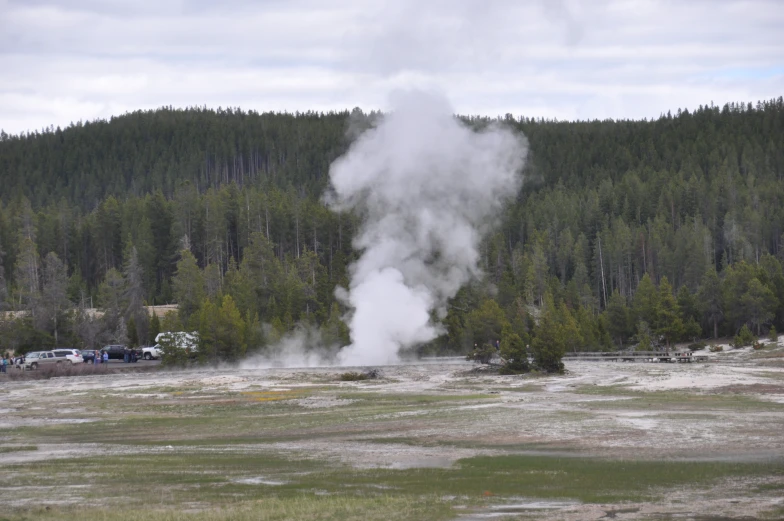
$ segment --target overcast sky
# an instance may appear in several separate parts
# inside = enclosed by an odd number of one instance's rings
[[[657,117],[662,112],[706,104],[767,99],[784,95],[784,0],[409,0],[387,1],[359,0],[0,0],[0,128],[10,133],[121,114],[128,111],[164,106],[229,106],[260,111],[337,110],[356,107],[385,109],[390,91],[414,86],[444,91],[460,114],[507,114],[566,119]]]

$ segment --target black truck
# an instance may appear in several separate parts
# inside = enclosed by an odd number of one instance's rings
[[[129,357],[128,361],[137,361],[141,356],[141,350],[129,348],[125,345],[108,345],[101,348],[101,353],[106,352],[109,360],[115,359],[122,360],[126,360],[126,353]]]
[[[127,346],[123,345],[106,345],[101,349],[101,353],[105,352],[108,353],[108,359],[118,359],[123,360],[125,354],[127,350]]]

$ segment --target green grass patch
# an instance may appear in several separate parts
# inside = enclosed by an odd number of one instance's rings
[[[507,451],[512,454],[520,454],[533,455],[538,453],[542,455],[550,456],[554,455],[575,456],[580,454],[580,448],[545,442],[509,443],[500,442],[496,443],[486,443],[481,440],[444,440],[432,437],[424,438],[396,437],[369,437],[357,440],[365,443],[386,444],[396,444],[414,447],[448,447],[464,449],[486,449]]]
[[[573,457],[509,456],[505,457],[479,457],[461,461],[460,477],[463,487],[469,488],[474,483],[484,482],[490,485],[489,491],[503,495],[521,495],[542,498],[571,498],[592,503],[612,502],[624,500],[644,500],[656,499],[660,489],[706,486],[723,478],[748,476],[784,476],[784,466],[781,462],[766,464],[716,462],[614,460]]]
[[[603,387],[599,386],[583,386],[578,389],[578,394],[595,395],[619,398],[614,400],[585,402],[581,406],[593,408],[635,408],[660,407],[672,410],[715,409],[722,410],[729,409],[767,411],[784,411],[784,404],[761,400],[755,397],[736,393],[693,393],[686,391],[649,391],[645,392],[625,389],[620,386]]]
[[[467,413],[453,408],[455,404],[476,402],[496,397],[492,395],[405,395],[385,396],[373,393],[348,393],[338,395],[355,401],[347,405],[312,409],[302,408],[288,400],[257,401],[254,394],[247,399],[211,404],[186,404],[179,402],[140,406],[120,403],[115,411],[116,417],[108,416],[99,421],[80,423],[67,423],[20,427],[9,432],[35,443],[82,443],[86,440],[97,443],[131,444],[258,443],[315,437],[327,437],[334,434],[355,435],[383,429],[385,422],[397,422],[397,413],[408,413],[418,409],[427,410],[427,421],[447,417],[456,418]]]
[[[17,452],[24,451],[33,451],[38,450],[38,447],[34,445],[21,445],[17,446],[0,446],[0,454],[5,453]]]
[[[291,459],[267,453],[208,452],[164,453],[57,460],[5,467],[5,477],[0,479],[5,493],[13,494],[13,487],[56,487],[64,483],[89,484],[89,495],[103,498],[104,504],[127,501],[128,491],[145,490],[145,504],[152,508],[175,504],[199,503],[207,508],[248,500],[291,499],[320,494],[337,497],[369,497],[389,496],[416,503],[421,497],[462,497],[479,505],[488,493],[497,498],[525,497],[548,499],[572,499],[590,503],[656,500],[668,490],[686,487],[708,487],[725,478],[769,478],[770,483],[778,483],[784,476],[783,462],[760,463],[612,460],[579,457],[522,455],[472,458],[461,460],[452,468],[440,469],[427,468],[399,470],[387,469],[356,469],[316,460]],[[759,487],[758,493],[771,491]]]
[[[338,396],[345,399],[362,400],[370,401],[375,404],[415,405],[432,404],[481,400],[498,399],[498,395],[482,393],[468,394],[436,394],[378,393],[357,392],[353,393],[342,393]]]

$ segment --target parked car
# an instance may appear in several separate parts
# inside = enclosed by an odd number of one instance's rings
[[[55,355],[55,356],[62,359],[63,358],[67,359],[71,364],[83,363],[82,355],[80,351],[76,349],[64,348],[58,348],[52,351]]]
[[[127,346],[123,345],[106,345],[101,350],[102,354],[104,352],[108,353],[108,360],[115,359],[123,360],[126,352]]]
[[[155,360],[159,359],[162,355],[162,351],[159,344],[154,345],[156,346],[148,346],[142,348],[142,356],[144,360],[151,360],[155,359]]]
[[[41,366],[61,364],[65,358],[59,358],[55,356],[54,352],[50,351],[41,351],[39,352],[35,352],[27,353],[25,359],[24,368],[32,370],[36,369]]]
[[[94,363],[95,359],[95,351],[93,350],[81,350],[81,354],[83,362],[86,363]]]

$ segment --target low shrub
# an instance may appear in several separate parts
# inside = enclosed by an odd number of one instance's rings
[[[158,366],[150,366],[128,367],[129,364],[116,365],[112,364],[79,364],[61,363],[61,364],[41,366],[34,370],[26,370],[9,367],[7,372],[9,380],[46,380],[57,377],[68,377],[125,373],[129,371],[140,372],[146,372],[158,370]]]
[[[479,347],[475,347],[473,351],[466,356],[466,360],[478,362],[482,364],[489,364],[492,359],[497,353],[496,348],[489,343],[486,343]]]
[[[706,347],[706,343],[699,341],[701,342],[696,342],[689,345],[688,348],[691,351],[696,351],[704,349]]]
[[[365,374],[368,378],[369,379],[376,379],[382,377],[381,372],[379,369],[375,368],[370,368],[372,369],[367,369],[362,373]]]
[[[746,325],[743,325],[738,334],[735,336],[731,345],[735,348],[741,348],[747,346],[752,346],[757,340],[757,339]]]
[[[366,380],[369,378],[366,374],[358,372],[346,372],[339,375],[339,381],[359,381]]]
[[[380,378],[381,374],[380,370],[375,368],[371,368],[373,369],[368,369],[362,372],[350,372],[342,373],[339,377],[339,381],[361,381]]]
[[[717,345],[714,344],[709,347],[709,351],[712,352],[719,352],[723,351],[723,346]]]

